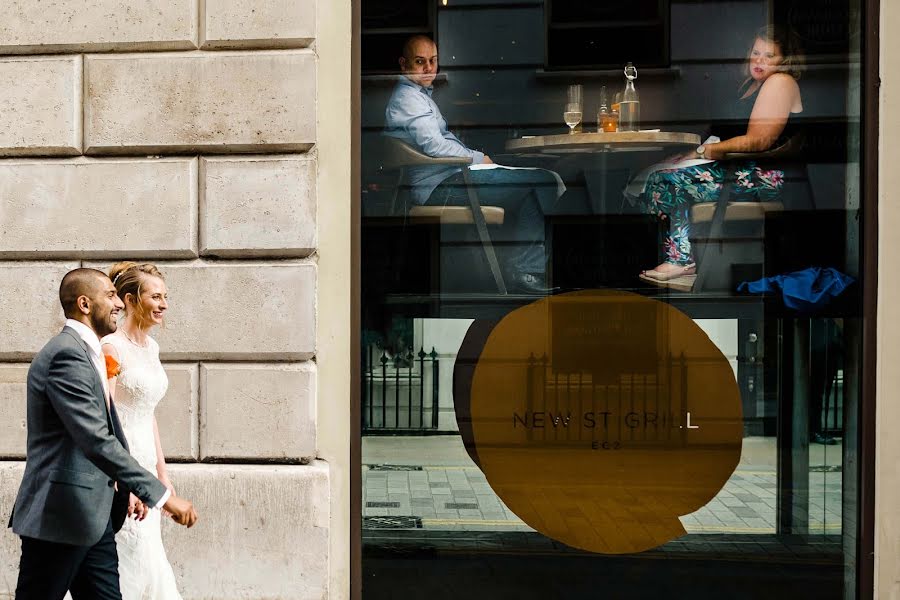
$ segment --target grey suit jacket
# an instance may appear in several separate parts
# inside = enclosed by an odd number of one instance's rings
[[[165,494],[165,487],[150,473],[140,466],[113,433],[118,425],[115,414],[108,411],[101,380],[91,360],[88,346],[73,329],[66,327],[39,352],[31,364],[27,379],[27,449],[25,473],[16,499],[10,525],[17,535],[53,542],[89,546],[100,540],[110,518],[114,495],[114,482],[131,491],[148,505],[154,506]]]

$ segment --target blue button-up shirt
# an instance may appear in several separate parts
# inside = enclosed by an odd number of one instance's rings
[[[462,157],[470,159],[473,164],[480,164],[484,158],[484,153],[467,148],[458,138],[449,131],[448,126],[432,96],[433,87],[425,88],[411,81],[406,76],[401,76],[393,92],[385,112],[385,135],[397,138],[413,146],[426,155],[433,157]],[[423,204],[439,184],[452,175],[461,171],[460,167],[435,165],[409,168],[405,184],[411,186],[411,196],[413,201],[419,204]]]

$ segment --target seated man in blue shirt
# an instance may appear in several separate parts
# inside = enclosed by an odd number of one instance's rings
[[[557,176],[549,171],[537,169],[517,170],[495,168],[469,171],[470,181],[475,184],[481,204],[503,207],[508,215],[506,221],[512,225],[519,248],[506,266],[510,287],[517,292],[539,294],[548,292],[545,286],[544,214],[558,201],[559,183]],[[432,85],[438,70],[437,47],[427,36],[414,36],[405,43],[403,56],[399,60],[402,74],[387,105],[385,135],[398,138],[431,157],[462,157],[470,159],[472,165],[493,164],[489,156],[465,146],[451,131],[432,97]],[[461,168],[454,166],[425,166],[409,169],[407,182],[411,187],[411,198],[416,204],[469,206],[469,201]]]

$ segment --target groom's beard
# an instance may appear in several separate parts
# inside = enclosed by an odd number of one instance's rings
[[[108,315],[104,318],[95,317],[92,314],[91,319],[91,325],[94,331],[101,340],[105,336],[115,332],[117,328],[116,320],[110,321],[110,316]]]

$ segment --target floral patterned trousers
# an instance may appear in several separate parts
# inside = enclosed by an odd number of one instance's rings
[[[706,164],[683,168],[656,171],[648,177],[644,193],[640,199],[641,207],[646,213],[668,219],[669,227],[664,243],[666,257],[665,262],[682,266],[693,263],[690,239],[691,228],[690,209],[693,204],[717,201],[725,180],[726,168],[719,161]],[[778,197],[783,186],[784,172],[779,170],[763,170],[751,161],[743,164],[736,170],[730,201],[771,201]]]

